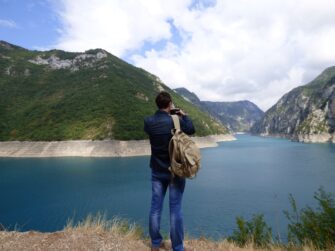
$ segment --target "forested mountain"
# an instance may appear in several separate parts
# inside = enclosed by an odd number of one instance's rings
[[[28,50],[4,41],[0,41],[0,140],[24,140],[41,141],[80,139],[120,139],[124,140],[137,139],[144,139],[148,137],[143,130],[143,117],[154,113],[157,109],[154,101],[155,97],[160,90],[166,90],[172,95],[175,105],[184,109],[191,117],[194,123],[197,137],[213,134],[228,133],[227,129],[193,104],[189,103],[163,83],[154,75],[140,68],[133,66],[102,49],[92,49],[82,53],[68,52],[60,50],[38,51]]]

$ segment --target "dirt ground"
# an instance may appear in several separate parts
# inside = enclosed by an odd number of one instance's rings
[[[146,251],[150,250],[150,241],[137,238],[137,237],[132,234],[121,234],[117,232],[94,229],[77,228],[77,229],[67,229],[60,231],[49,233],[44,233],[33,231],[22,232],[12,231],[0,231],[0,251],[31,251],[48,250],[57,251],[76,250],[80,251],[89,250],[105,251],[109,250],[122,251]],[[233,244],[226,241],[216,242],[201,238],[199,239],[185,241],[185,246],[188,250],[199,251],[224,251],[250,251],[257,250],[251,246],[243,248],[239,248]],[[172,250],[171,245],[169,241],[165,241],[166,248],[160,250]],[[280,250],[282,249],[274,247],[269,250]],[[313,249],[306,248],[302,250],[308,251]]]

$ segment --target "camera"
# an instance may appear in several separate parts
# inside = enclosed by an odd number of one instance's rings
[[[170,114],[173,115],[179,115],[180,109],[181,108],[173,108],[170,110]]]

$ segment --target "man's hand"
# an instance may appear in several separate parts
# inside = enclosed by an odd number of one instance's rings
[[[177,114],[180,116],[185,116],[186,114],[181,108]]]

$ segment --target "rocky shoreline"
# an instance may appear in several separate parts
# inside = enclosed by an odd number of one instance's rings
[[[332,134],[328,133],[323,133],[321,134],[300,134],[296,135],[294,139],[295,139],[300,142],[311,143],[335,143],[335,133]]]
[[[76,157],[121,157],[140,156],[151,155],[150,143],[149,140],[132,140],[128,141],[112,140],[70,140],[68,141],[4,141],[0,142],[0,157],[67,157],[71,156]],[[216,147],[218,142],[235,140],[236,138],[230,134],[220,134],[216,135],[211,135],[203,137],[192,137],[192,138],[200,148],[212,147]]]
[[[264,134],[259,134],[260,136],[267,137],[284,138],[291,139],[289,140],[305,143],[335,143],[335,133],[331,134],[330,133],[312,134],[297,134],[293,135],[283,134],[266,134],[262,133]]]

